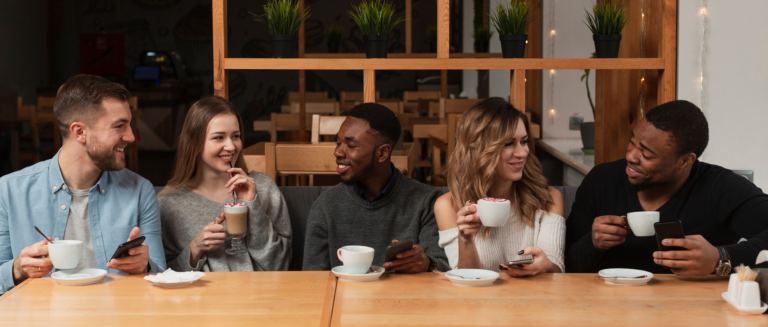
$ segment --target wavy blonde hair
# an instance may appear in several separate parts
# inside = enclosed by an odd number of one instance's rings
[[[460,119],[456,131],[456,146],[448,160],[446,173],[448,186],[453,198],[454,208],[457,211],[464,207],[466,202],[486,198],[488,190],[496,178],[495,169],[500,159],[500,151],[513,138],[518,121],[522,120],[527,134],[531,135],[529,123],[527,117],[502,98],[495,97],[478,102],[467,110]],[[548,183],[543,174],[541,164],[533,154],[535,149],[533,139],[529,144],[529,154],[525,160],[522,179],[513,183],[511,193],[516,212],[528,226],[532,226],[537,210],[549,211],[554,203],[552,197],[548,191]],[[483,228],[483,237],[487,238],[490,234],[491,228]]]
[[[244,132],[243,123],[239,112],[231,102],[223,98],[215,96],[209,96],[198,101],[192,105],[185,119],[179,140],[178,149],[176,155],[176,161],[173,176],[157,196],[161,197],[176,192],[186,185],[187,182],[194,177],[197,170],[197,162],[200,155],[203,151],[205,144],[206,131],[211,120],[216,116],[229,114],[233,115],[237,118],[242,139]],[[247,172],[243,160],[242,153],[244,149],[240,149],[238,156],[234,162],[236,167],[240,167]]]

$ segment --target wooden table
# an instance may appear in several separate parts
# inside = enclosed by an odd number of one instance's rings
[[[59,285],[49,277],[40,279],[29,279],[0,298],[0,325],[5,326],[85,327],[90,326],[257,326],[328,326],[336,282],[335,276],[329,272],[219,272],[209,273],[199,281],[180,289],[167,289],[154,286],[143,279],[143,275],[130,275],[108,274],[102,283],[77,287]]]
[[[476,288],[454,286],[442,274],[427,273],[415,275],[397,275],[385,274],[380,281],[367,283],[338,282],[334,304],[331,326],[508,326],[512,325],[535,326],[745,326],[768,325],[767,315],[752,316],[742,315],[723,300],[720,293],[727,291],[727,278],[717,277],[682,278],[671,275],[658,275],[649,285],[641,287],[613,286],[594,278],[595,274],[545,274],[528,278],[514,278],[504,275],[492,286]]]

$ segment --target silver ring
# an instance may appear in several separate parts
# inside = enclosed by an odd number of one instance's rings
[[[38,266],[38,271],[41,272],[41,268],[39,267]]]

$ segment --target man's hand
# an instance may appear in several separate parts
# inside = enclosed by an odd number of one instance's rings
[[[18,257],[14,260],[13,267],[13,275],[14,283],[18,285],[20,283],[29,278],[38,278],[50,273],[53,268],[52,262],[48,257],[48,247],[43,245],[48,244],[48,240],[43,240],[25,248],[21,251]]]
[[[602,216],[595,218],[592,228],[592,240],[593,244],[596,248],[606,250],[610,248],[624,243],[629,232],[628,230],[626,217],[614,216]]]
[[[713,273],[720,258],[718,249],[712,245],[704,238],[700,235],[685,236],[685,239],[666,239],[662,240],[662,244],[666,246],[676,246],[684,248],[688,250],[674,251],[656,251],[653,255],[655,263],[661,265],[671,268],[672,272],[679,276],[701,276]]]
[[[384,263],[384,267],[388,271],[400,271],[406,273],[418,273],[427,271],[430,264],[430,260],[423,250],[420,245],[416,244],[409,250],[403,252],[396,255],[396,260]],[[396,240],[392,240],[393,244],[399,242]]]
[[[140,246],[130,249],[128,253],[129,255],[124,257],[111,260],[107,265],[108,268],[115,269],[130,274],[138,274],[146,272],[148,265],[149,258],[148,247],[146,244],[142,243]],[[129,235],[128,241],[138,238],[140,235],[140,227],[134,227]]]

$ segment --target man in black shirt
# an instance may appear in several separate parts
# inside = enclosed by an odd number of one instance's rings
[[[749,181],[727,169],[698,161],[708,142],[708,124],[700,109],[688,101],[672,101],[652,109],[634,128],[625,159],[598,165],[585,177],[577,192],[572,211],[566,223],[566,269],[570,272],[594,272],[606,268],[635,268],[657,273],[673,273],[683,276],[699,276],[715,273],[726,275],[730,267],[742,264],[754,266],[759,251],[768,249],[768,195]],[[638,238],[630,231],[625,217],[628,213],[638,211],[660,211],[660,222],[681,221],[686,239],[665,239],[663,245],[685,247],[685,251],[659,251],[655,236]],[[738,244],[741,237],[748,240]]]

